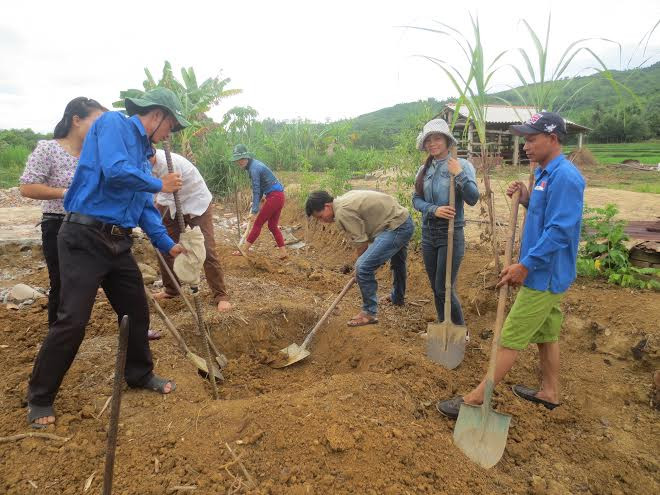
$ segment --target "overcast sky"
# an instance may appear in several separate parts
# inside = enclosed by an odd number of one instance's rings
[[[527,19],[540,33],[544,30],[548,12],[552,11],[551,47],[555,62],[569,42],[582,38],[606,37],[624,45],[623,69],[636,44],[660,17],[660,2],[656,0],[553,0],[543,2],[406,0],[390,1],[290,1],[286,0],[215,2],[178,1],[42,2],[24,0],[2,3],[0,22],[0,128],[29,128],[51,132],[70,98],[87,95],[110,107],[122,88],[141,88],[145,66],[159,76],[165,59],[171,61],[177,75],[182,65],[194,67],[199,81],[220,73],[232,80],[228,88],[242,88],[243,94],[226,99],[210,113],[217,121],[230,107],[250,105],[259,112],[259,118],[331,120],[355,116],[401,102],[456,95],[448,81],[436,66],[415,55],[430,55],[461,64],[461,54],[454,43],[438,35],[397,27],[403,25],[434,27],[434,21],[446,22],[470,35],[469,11],[480,16],[483,43],[490,59],[502,50],[521,47],[534,50],[520,20]],[[591,46],[606,59],[611,68],[620,68],[617,47],[604,42],[591,42]],[[494,89],[504,89],[516,80],[510,71],[504,71],[495,79]],[[660,27],[651,40],[647,54],[660,59]],[[574,71],[593,64],[584,57],[574,63]],[[521,64],[512,51],[509,61]],[[632,64],[643,60],[637,55]]]

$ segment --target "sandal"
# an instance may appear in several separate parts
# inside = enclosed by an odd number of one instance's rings
[[[55,417],[54,409],[52,405],[48,406],[43,406],[33,405],[28,403],[28,422],[31,428],[36,429],[44,429],[48,426],[55,423],[41,424],[34,422],[38,419],[45,418],[52,416]]]
[[[512,387],[512,390],[515,395],[520,398],[531,402],[541,404],[548,409],[552,410],[562,404],[557,403],[553,403],[540,398],[535,395],[539,392],[538,391],[523,385],[517,384]]]
[[[150,330],[152,329],[148,330],[148,340],[157,340],[161,339],[162,336],[161,333],[155,330]]]
[[[378,324],[378,319],[374,316],[361,312],[360,314],[352,318],[347,324],[350,327],[357,327],[364,326],[372,324]]]
[[[236,250],[231,253],[232,256],[243,256],[243,255],[240,250]]]
[[[158,376],[153,373],[151,377],[144,385],[136,388],[143,388],[148,390],[152,390],[160,393],[166,395],[175,391],[176,389],[176,384],[173,380],[169,380]],[[164,392],[164,386],[170,382],[171,386],[170,392]]]

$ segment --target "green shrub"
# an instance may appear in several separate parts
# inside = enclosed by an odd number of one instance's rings
[[[21,175],[30,152],[29,148],[20,144],[15,146],[7,146],[0,148],[0,188],[14,187],[18,185],[18,180]]]
[[[624,231],[625,221],[613,219],[619,210],[614,204],[609,204],[602,208],[593,208],[585,207],[582,230],[582,238],[584,242],[579,251],[577,263],[577,273],[582,276],[607,278],[607,282],[625,287],[660,290],[660,282],[655,278],[660,274],[660,270],[652,268],[639,268],[632,266],[629,260],[629,255],[624,243],[628,238]]]

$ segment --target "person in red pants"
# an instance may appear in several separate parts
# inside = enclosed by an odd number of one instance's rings
[[[253,197],[251,212],[248,218],[249,221],[256,215],[251,229],[246,240],[246,253],[259,236],[263,225],[267,222],[270,231],[275,239],[279,252],[280,259],[285,259],[287,255],[283,236],[279,229],[278,223],[285,201],[284,187],[278,180],[270,169],[263,163],[255,159],[243,144],[238,144],[234,148],[231,160],[250,174]],[[261,199],[265,195],[265,203],[259,208]],[[234,251],[234,255],[241,256],[241,251]]]

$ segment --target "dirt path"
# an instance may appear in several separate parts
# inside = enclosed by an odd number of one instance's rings
[[[536,384],[536,351],[530,348],[496,394],[497,409],[514,415],[503,461],[487,472],[470,463],[452,444],[453,423],[440,417],[434,408],[435,400],[463,392],[476,383],[485,368],[496,302],[495,293],[486,288],[494,276],[485,270],[490,251],[471,244],[461,269],[459,291],[472,337],[464,364],[452,372],[428,362],[418,334],[434,316],[428,283],[419,254],[411,251],[408,300],[418,303],[401,308],[382,307],[379,325],[349,330],[344,323],[359,309],[359,293],[353,288],[317,337],[308,360],[289,368],[277,371],[264,364],[273,352],[303,337],[348,279],[338,271],[349,256],[344,241],[329,228],[314,226],[309,233],[309,249],[291,252],[290,260],[281,264],[274,256],[272,240],[266,231],[257,244],[257,268],[251,268],[243,259],[229,256],[230,244],[219,247],[236,311],[220,316],[207,307],[207,317],[215,342],[229,358],[219,402],[211,401],[208,384],[198,376],[169,336],[152,344],[157,371],[178,381],[177,392],[167,397],[130,389],[124,397],[115,472],[116,494],[162,494],[178,486],[195,487],[194,494],[237,493],[281,494],[336,493],[403,494],[429,493],[654,494],[660,491],[658,411],[649,406],[653,370],[660,367],[658,324],[660,294],[623,290],[580,279],[561,303],[566,316],[562,340],[562,407],[550,412],[515,398],[508,387],[514,383]],[[100,493],[108,412],[98,416],[111,391],[113,355],[116,344],[116,319],[106,300],[99,297],[78,356],[65,379],[56,402],[59,423],[49,431],[71,439],[63,444],[38,438],[0,444],[0,494],[79,494],[92,474],[96,473],[88,493]],[[33,359],[46,331],[46,310],[39,305],[20,311],[0,309],[0,436],[26,432],[25,389]],[[0,267],[16,281],[45,286],[47,273],[37,265],[41,255],[37,250],[0,253]],[[193,346],[198,348],[192,318],[179,299],[163,304]],[[225,441],[236,451],[258,487],[249,491],[245,476],[227,451]],[[150,246],[142,241],[134,249],[139,260],[156,266]],[[301,225],[302,219],[291,203],[283,215],[282,225]],[[647,334],[651,342],[639,360],[634,359],[629,349]],[[382,294],[391,282],[388,269],[379,271]],[[227,231],[218,231],[219,239],[232,237]],[[151,326],[165,331],[155,316]]]

